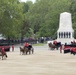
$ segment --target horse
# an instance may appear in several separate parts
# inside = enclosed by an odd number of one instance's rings
[[[30,48],[25,47],[24,49],[26,53],[26,56],[28,52],[30,55],[32,51],[32,55],[34,52],[34,48],[28,49]]]
[[[22,56],[25,52],[24,48],[20,47],[20,56],[22,52]]]
[[[61,44],[61,42],[56,42],[58,43],[54,44],[50,42],[51,43],[48,43],[49,48],[53,50],[56,48],[58,50],[60,48]]]
[[[56,47],[54,44],[50,43],[48,45],[51,50],[54,50]]]
[[[22,48],[20,46],[20,55],[22,51],[22,54],[26,54],[26,56],[28,52],[30,55],[32,51],[32,55],[34,52],[34,48],[33,47],[30,49],[26,47]]]
[[[2,61],[3,60],[7,58],[7,56],[6,52],[2,52],[1,48],[0,50],[0,56],[2,57]]]

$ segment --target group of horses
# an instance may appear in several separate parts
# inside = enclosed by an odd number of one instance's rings
[[[24,55],[27,54],[25,55],[29,54],[33,54],[34,53],[34,49],[31,45],[30,48],[30,49],[26,47],[22,47],[24,48],[20,47],[20,55]],[[6,52],[2,52],[2,49],[0,49],[0,59],[1,59],[3,60],[7,58],[7,53]]]
[[[32,46],[28,46],[31,48],[25,47],[20,47],[20,55],[24,55],[27,54],[25,55],[29,54],[33,54],[34,52],[34,48]],[[61,43],[60,42],[56,42],[58,43],[56,44],[49,43],[48,45],[51,50],[57,49],[58,50],[61,45]],[[8,58],[7,57],[6,51],[4,54],[1,50],[0,48],[0,57],[1,55],[3,61],[4,58]]]

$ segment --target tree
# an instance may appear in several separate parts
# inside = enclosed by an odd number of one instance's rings
[[[59,21],[60,13],[64,12],[67,11],[65,12],[70,12],[69,7],[70,9],[71,1],[72,0],[67,1],[69,0],[37,0],[36,3],[33,4],[32,8],[30,8],[30,9],[27,14],[28,15],[26,15],[29,20],[31,27],[34,31],[34,33],[40,37],[41,36],[52,36],[53,38],[54,33],[55,35],[59,26]]]
[[[30,29],[34,30],[33,31],[33,34],[37,34],[35,35],[39,37],[46,36],[48,36],[54,38],[56,37],[56,33],[58,29],[59,25],[59,21],[60,13],[64,12],[68,12],[72,13],[73,21],[73,26],[75,31],[76,29],[76,25],[75,27],[76,21],[75,23],[76,15],[76,1],[74,0],[36,0],[36,2],[34,4],[30,1],[25,2],[27,3],[21,2],[18,1],[20,0],[0,0],[0,28],[1,26],[0,31],[0,33],[4,34],[6,37],[17,38],[21,36],[25,37],[29,37],[32,36],[32,31]]]
[[[1,28],[0,29],[0,33],[1,33],[6,37],[12,37],[16,38],[20,36],[18,35],[20,31],[18,30],[20,30],[20,26],[22,22],[22,8],[20,2],[17,0],[0,0],[0,17],[1,15],[0,20],[0,24]]]
[[[76,37],[76,20],[75,22],[76,18],[76,7],[75,9],[76,5],[76,0],[71,0],[70,12],[72,13],[72,22],[73,20],[72,24],[73,22],[74,34],[75,39]]]

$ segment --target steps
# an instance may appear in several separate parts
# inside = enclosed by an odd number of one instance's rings
[[[63,44],[68,43],[72,43],[70,42],[76,40],[73,38],[58,38],[57,41],[62,43]]]

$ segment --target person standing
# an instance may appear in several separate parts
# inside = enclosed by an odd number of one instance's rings
[[[14,51],[14,45],[12,45],[12,51]]]
[[[60,47],[60,53],[62,53],[62,44]]]
[[[64,45],[63,43],[60,47],[60,52],[61,54],[64,49]]]

